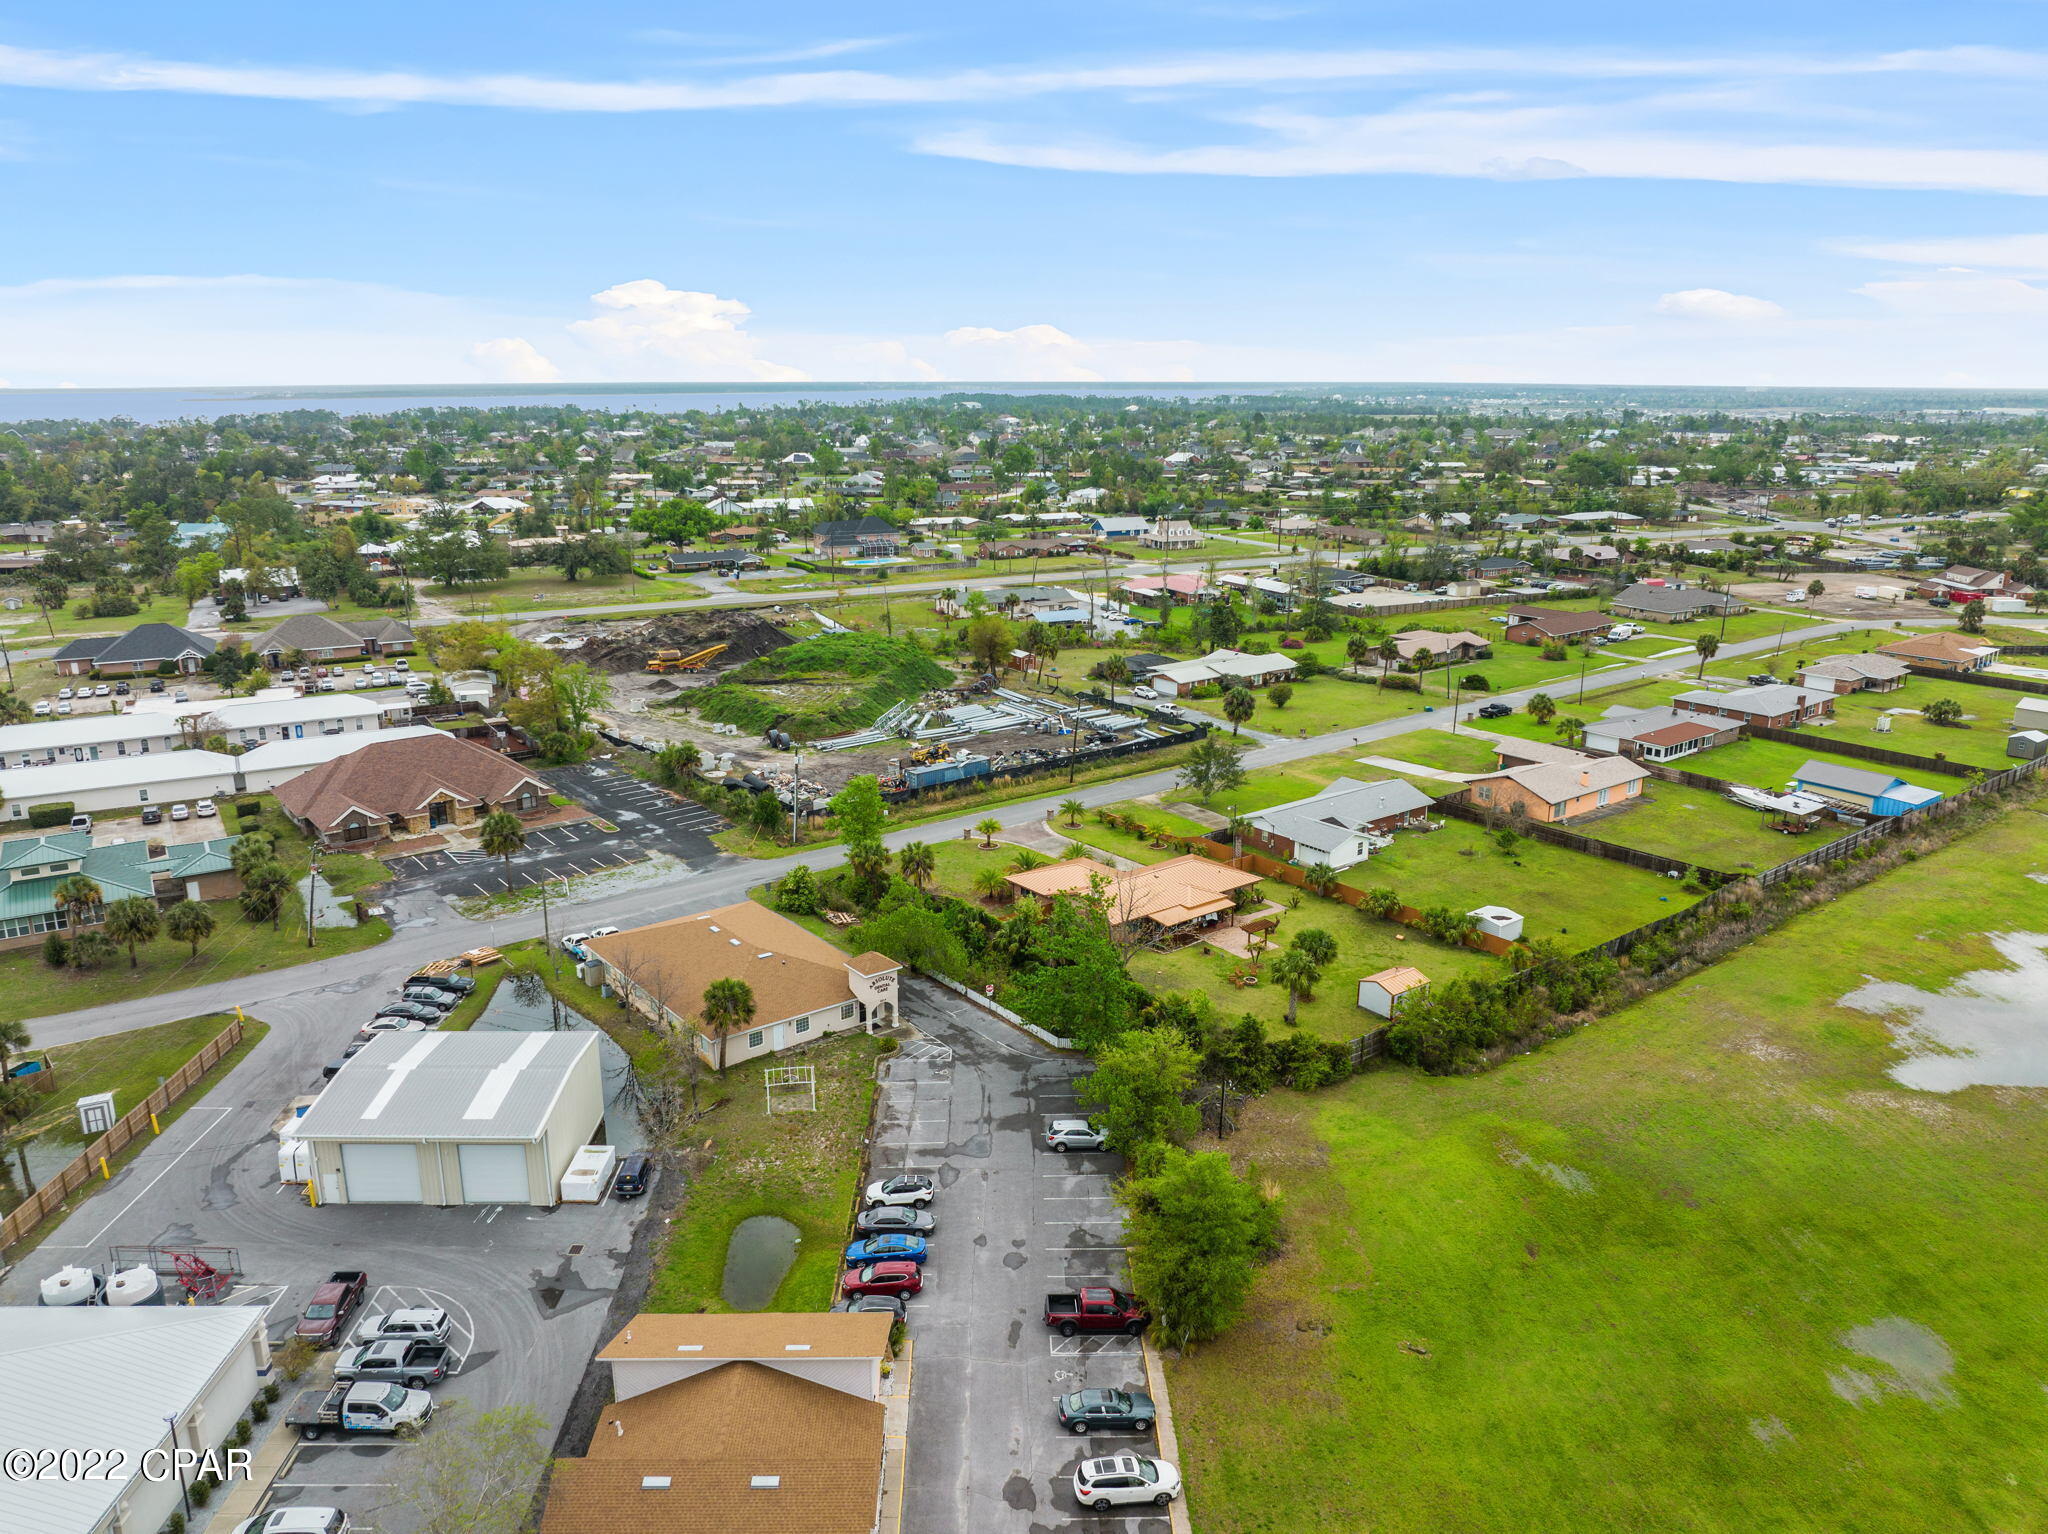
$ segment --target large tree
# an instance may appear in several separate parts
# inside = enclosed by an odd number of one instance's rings
[[[137,895],[124,897],[109,904],[106,910],[104,930],[109,937],[127,950],[132,970],[138,966],[137,950],[141,944],[155,940],[162,929],[162,914],[155,901],[149,897]]]
[[[514,813],[498,808],[486,815],[479,827],[479,848],[485,855],[502,859],[508,880],[511,859],[524,849],[526,838],[525,826]]]
[[[1098,1050],[1094,1072],[1076,1080],[1078,1101],[1107,1136],[1111,1146],[1127,1157],[1135,1157],[1140,1148],[1154,1142],[1183,1144],[1200,1128],[1200,1111],[1185,1098],[1194,1085],[1200,1059],[1193,1047],[1175,1033],[1157,1029],[1132,1029]]]
[[[1246,782],[1247,774],[1243,764],[1244,747],[1234,740],[1211,736],[1199,742],[1191,748],[1180,769],[1179,780],[1182,787],[1192,789],[1205,804],[1217,793],[1235,790]]]
[[[462,1401],[438,1402],[433,1429],[408,1451],[405,1473],[397,1478],[390,1500],[405,1511],[406,1525],[422,1534],[522,1534],[541,1478],[550,1463],[550,1424],[531,1406],[516,1403],[473,1415]]]
[[[1261,1257],[1277,1242],[1277,1212],[1252,1184],[1237,1175],[1224,1152],[1191,1153],[1171,1145],[1158,1152],[1147,1174],[1125,1181],[1116,1191],[1127,1212],[1128,1267],[1134,1288],[1151,1306],[1158,1332],[1177,1346],[1214,1338],[1242,1313]]]

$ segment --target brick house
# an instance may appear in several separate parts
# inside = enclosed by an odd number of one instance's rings
[[[551,791],[546,782],[488,747],[437,732],[433,735],[373,742],[277,786],[276,800],[304,830],[330,848],[358,850],[373,842],[422,834],[442,826],[469,827],[500,808],[525,818],[547,810]]]
[[[1879,646],[1876,653],[1896,657],[1913,667],[1961,673],[1984,671],[1996,660],[2000,649],[1981,638],[1945,632],[1935,632],[1918,635]]]
[[[1791,730],[1812,719],[1832,716],[1835,709],[1835,691],[1785,684],[1777,684],[1719,692],[1699,688],[1675,695],[1671,704],[1681,711],[1716,715],[1748,725]]]
[[[60,676],[80,675],[93,672],[111,677],[151,674],[167,663],[184,675],[196,674],[217,646],[213,639],[166,623],[144,623],[120,635],[83,637],[69,642],[52,657],[53,668]]]
[[[274,628],[250,641],[250,653],[274,670],[282,665],[285,653],[300,650],[308,661],[323,663],[412,653],[416,646],[412,628],[399,620],[387,618],[341,621],[321,614],[299,614],[285,619]]]
[[[1595,635],[1603,636],[1610,632],[1616,620],[1611,616],[1597,612],[1574,612],[1540,607],[1514,606],[1509,609],[1504,637],[1510,642],[1528,645],[1538,645]]]

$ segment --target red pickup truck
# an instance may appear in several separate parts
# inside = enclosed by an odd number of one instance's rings
[[[1149,1313],[1141,1303],[1122,1291],[1108,1287],[1086,1287],[1076,1293],[1053,1293],[1047,1295],[1044,1319],[1046,1325],[1057,1329],[1063,1337],[1071,1337],[1081,1332],[1141,1334],[1150,1323]]]
[[[367,1276],[363,1271],[342,1270],[333,1272],[315,1290],[293,1334],[323,1348],[337,1345],[345,1334],[349,1320],[368,1293]]]

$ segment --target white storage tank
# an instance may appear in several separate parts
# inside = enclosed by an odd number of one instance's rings
[[[39,1288],[39,1305],[55,1307],[99,1304],[105,1282],[98,1273],[82,1266],[67,1265],[43,1280]]]
[[[286,1184],[303,1184],[309,1182],[312,1174],[312,1161],[310,1149],[305,1141],[294,1138],[283,1138],[280,1143],[278,1157],[278,1169],[280,1182]]]
[[[165,1304],[161,1282],[152,1268],[146,1265],[138,1265],[128,1269],[116,1271],[107,1282],[103,1304],[111,1307],[123,1307],[157,1305]]]
[[[562,1201],[569,1203],[597,1203],[602,1201],[608,1190],[618,1157],[616,1148],[608,1146],[585,1146],[576,1153],[562,1179],[560,1189]]]
[[[1479,932],[1512,942],[1521,940],[1525,920],[1522,915],[1508,908],[1496,906],[1483,906],[1467,913],[1477,921]]]

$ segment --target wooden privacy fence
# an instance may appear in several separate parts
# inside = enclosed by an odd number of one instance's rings
[[[2048,683],[2014,677],[1995,675],[1983,672],[1955,672],[1936,667],[1916,665],[1908,661],[1909,671],[1916,676],[2039,695],[2048,694]]]
[[[1697,788],[1713,793],[1726,794],[1738,785],[1727,780],[1672,767],[1667,764],[1635,759],[1637,765],[1643,768],[1654,778]]]
[[[99,1174],[100,1158],[110,1159],[151,1127],[151,1119],[181,1097],[241,1041],[245,1029],[240,1019],[231,1022],[172,1075],[76,1157],[0,1221],[0,1252],[26,1236],[73,1192]]]
[[[1515,830],[1536,840],[1663,874],[1696,872],[1714,880],[1725,880],[1735,877],[1703,865],[1604,841],[1541,821],[1523,821],[1515,824]],[[1480,807],[1461,797],[1438,799],[1434,809],[1452,817],[1484,825],[1504,824]]]
[[[1967,778],[1981,769],[1943,757],[1928,757],[1842,740],[1823,734],[1750,725],[1745,730],[1751,738],[1791,744],[1861,760]]]

